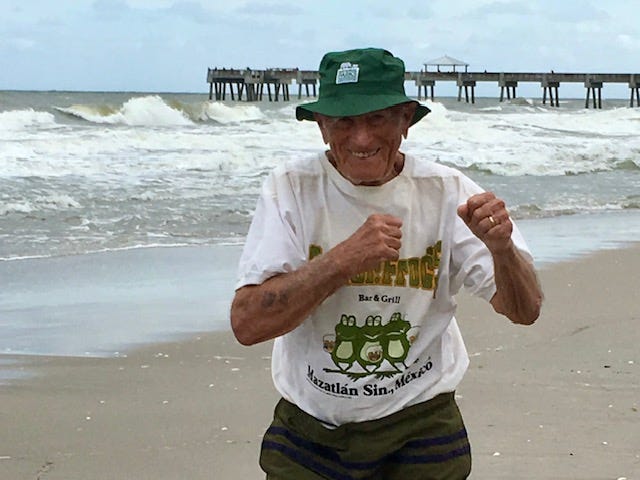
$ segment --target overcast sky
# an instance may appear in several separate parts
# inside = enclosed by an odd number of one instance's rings
[[[630,72],[640,72],[640,28],[638,0],[405,0],[92,0],[0,0],[0,89],[41,90],[84,90],[170,92],[207,92],[206,67],[260,68],[273,67],[316,69],[322,55],[326,51],[368,46],[384,47],[404,59],[408,70],[420,70],[423,62],[446,54],[468,62],[472,71],[483,71]]]

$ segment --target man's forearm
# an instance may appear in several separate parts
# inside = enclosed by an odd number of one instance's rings
[[[326,254],[315,258],[295,271],[275,276],[260,285],[251,285],[240,288],[236,293],[231,309],[231,324],[235,335],[239,342],[245,345],[250,345],[271,339],[289,332],[299,325],[328,297],[348,281],[348,276],[340,270],[330,255]]]
[[[271,339],[289,332],[301,324],[324,300],[349,281],[353,275],[370,270],[385,260],[397,260],[401,243],[401,220],[387,214],[373,214],[347,239],[337,245],[327,252],[315,258],[295,271],[273,277],[262,284],[242,287],[236,293],[231,309],[231,323],[235,336],[241,344],[250,345]]]
[[[533,324],[539,316],[542,302],[542,294],[535,270],[532,264],[525,259],[512,244],[510,248],[493,255],[496,286],[496,293],[491,301],[492,305],[497,312],[505,315],[514,323],[528,325]]]

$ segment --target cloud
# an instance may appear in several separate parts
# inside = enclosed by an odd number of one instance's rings
[[[208,10],[198,2],[194,1],[179,1],[166,8],[162,15],[166,13],[170,15],[174,15],[180,18],[198,23],[208,24],[214,21],[215,19],[211,11]]]
[[[256,15],[292,16],[304,14],[304,10],[296,4],[286,3],[266,2],[259,2],[248,2],[235,8],[235,12],[239,14],[243,14],[255,16]]]
[[[498,17],[508,15],[520,17],[525,17],[525,27],[533,22],[539,22],[542,18],[552,22],[571,23],[586,21],[602,21],[609,18],[608,12],[595,6],[593,0],[573,0],[569,1],[547,0],[538,0],[534,2],[522,0],[492,0],[481,5],[470,8],[468,12],[459,16],[463,18],[469,18],[494,20]],[[461,7],[460,11],[465,11]]]
[[[127,5],[135,9],[160,9],[167,8],[173,4],[175,0],[126,0]],[[113,0],[119,3],[121,2],[118,0]]]
[[[92,11],[98,19],[110,21],[125,21],[147,26],[150,22],[154,24],[173,21],[179,19],[202,24],[214,22],[216,18],[211,11],[204,7],[200,2],[189,0],[182,1],[164,2],[139,1],[135,2],[122,0],[95,0],[92,5]]]
[[[549,69],[572,71],[589,71],[595,68],[632,72],[640,47],[640,28],[635,20],[635,5],[627,0],[610,0],[600,3],[593,0],[455,0],[405,0],[390,6],[388,0],[229,0],[34,0],[3,0],[3,20],[0,24],[0,55],[10,66],[0,79],[0,88],[145,89],[177,89],[198,91],[203,85],[203,74],[209,66],[245,68],[294,67],[315,69],[324,52],[363,46],[385,47],[402,58],[410,70],[419,69],[424,61],[446,53],[472,63],[472,68],[525,71]]]
[[[5,45],[10,48],[14,48],[21,51],[30,50],[34,48],[38,44],[34,39],[21,37],[14,37],[12,38],[7,38],[3,40],[5,41],[0,42],[0,45]]]
[[[425,2],[410,2],[405,0],[403,3],[403,8],[389,8],[388,1],[378,4],[369,5],[357,13],[360,17],[368,16],[382,22],[398,20],[407,21],[416,21],[433,18],[433,8]]]
[[[531,14],[532,11],[528,2],[512,1],[496,1],[472,9],[465,17],[480,20],[488,17],[495,18],[495,16],[513,15],[518,16],[525,16]]]
[[[609,19],[609,15],[605,10],[595,7],[592,1],[588,0],[574,0],[570,2],[553,0],[546,0],[531,4],[532,8],[537,16],[554,22],[575,24],[581,22],[602,22]]]
[[[406,17],[415,20],[424,20],[433,18],[434,14],[432,9],[429,5],[424,4],[417,6],[415,5],[408,8],[406,12]]]
[[[96,19],[104,21],[118,21],[127,16],[131,11],[131,9],[125,1],[119,0],[95,0],[91,6],[91,10]]]
[[[627,50],[636,51],[640,51],[640,41],[639,39],[627,34],[618,34],[615,39],[617,44],[623,48]]]

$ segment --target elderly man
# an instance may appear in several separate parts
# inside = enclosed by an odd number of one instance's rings
[[[517,324],[532,324],[539,315],[542,297],[530,253],[500,198],[482,189],[458,171],[398,150],[410,127],[424,117],[430,109],[407,97],[404,90],[404,62],[383,49],[359,49],[325,54],[320,65],[319,101],[298,106],[297,119],[316,121],[328,149],[314,157],[293,160],[278,167],[266,178],[240,262],[239,279],[231,310],[231,325],[238,340],[246,346],[274,338],[272,366],[273,381],[282,398],[262,442],[260,464],[269,479],[466,479],[471,469],[470,445],[453,394],[470,362],[455,317],[455,295],[462,287],[490,302],[494,309]]]

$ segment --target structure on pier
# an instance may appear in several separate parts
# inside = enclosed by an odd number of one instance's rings
[[[442,56],[424,63],[425,71],[429,71],[429,66],[435,66],[437,72],[441,72],[443,68],[452,72],[456,73],[456,67],[464,67],[465,74],[467,72],[469,64],[463,61],[454,58],[447,55]]]
[[[418,99],[430,97],[433,101],[437,82],[455,82],[458,87],[458,101],[462,101],[463,91],[467,102],[475,103],[475,88],[479,82],[495,82],[500,88],[500,102],[504,100],[505,92],[507,99],[516,98],[516,90],[519,84],[529,82],[539,83],[542,88],[542,102],[546,105],[548,97],[551,106],[559,108],[559,88],[562,83],[582,83],[586,89],[585,108],[589,108],[590,100],[593,108],[602,108],[602,89],[604,84],[609,83],[628,84],[630,91],[630,108],[635,104],[640,108],[640,73],[555,73],[554,71],[542,73],[470,72],[446,71],[427,71],[425,63],[425,71],[405,73],[405,81],[414,81],[418,92]],[[265,86],[269,101],[290,100],[290,86],[294,81],[298,86],[298,100],[302,95],[303,86],[307,97],[316,97],[319,75],[317,71],[307,71],[296,68],[271,68],[266,70],[214,68],[208,68],[207,79],[209,86],[209,99],[226,100],[227,89],[232,100],[263,101]],[[427,88],[431,89],[427,96]]]

